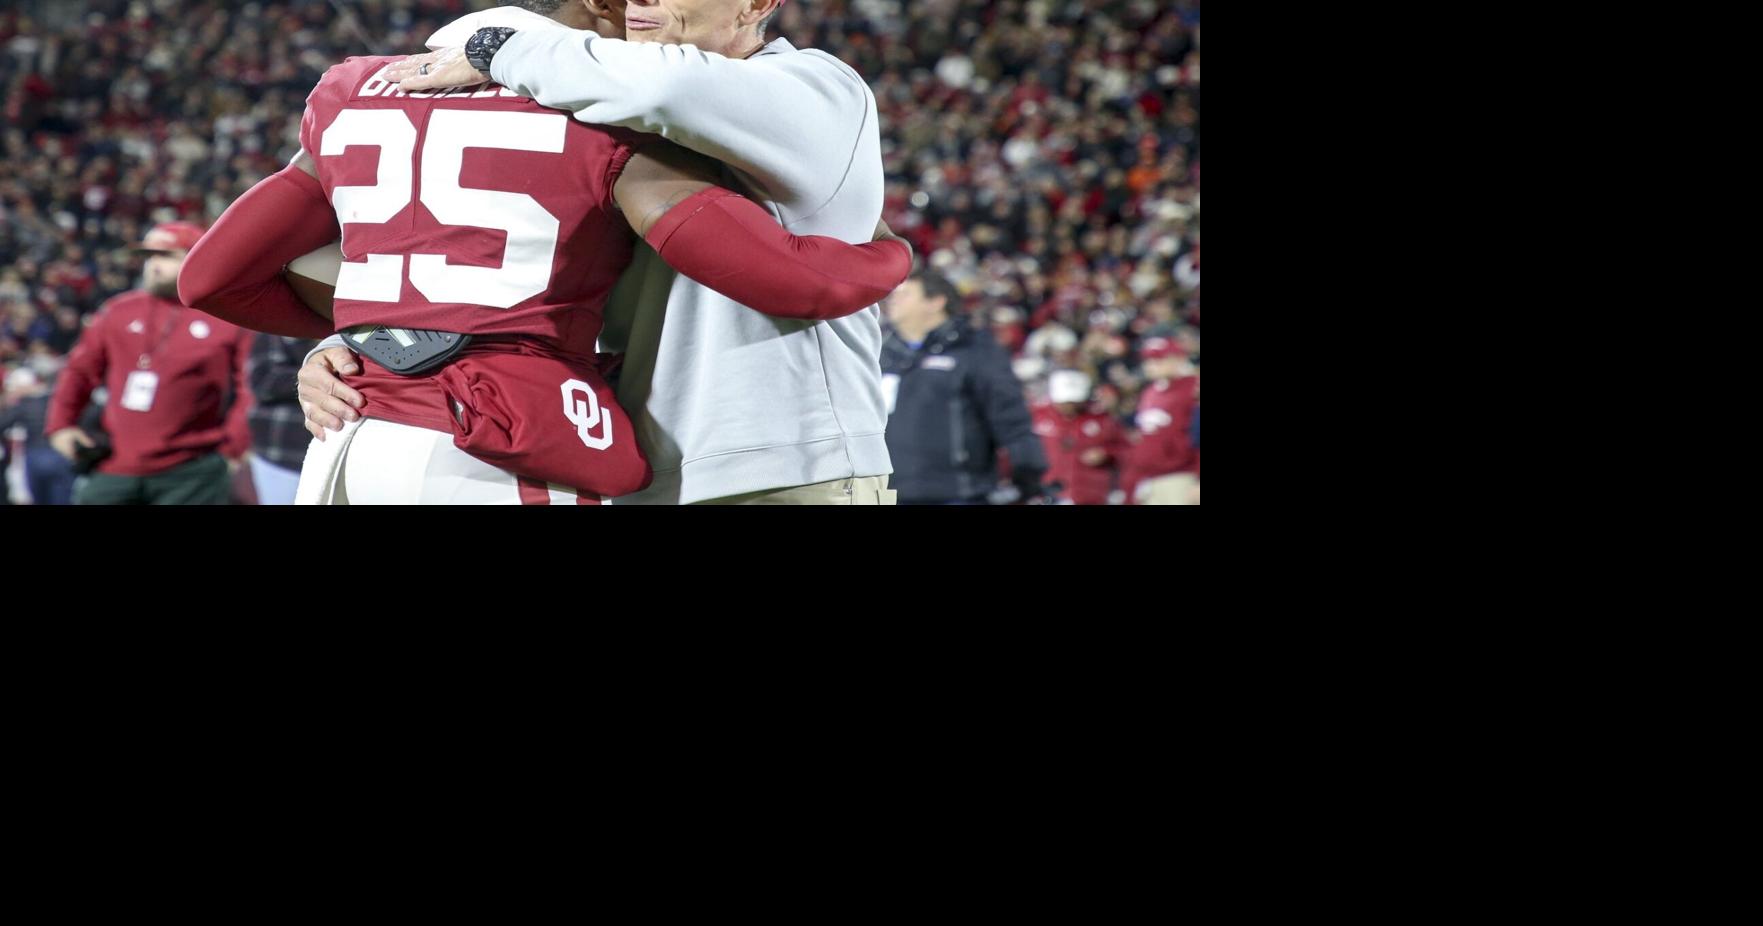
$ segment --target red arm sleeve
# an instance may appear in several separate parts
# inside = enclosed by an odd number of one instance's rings
[[[757,204],[723,188],[712,187],[694,194],[668,211],[647,233],[646,239],[669,265],[696,281],[744,305],[768,315],[807,320],[843,318],[877,302],[904,281],[911,269],[910,250],[896,241],[878,241],[855,246],[831,237],[791,235]]]
[[[322,339],[334,332],[334,325],[301,302],[280,272],[287,263],[340,237],[340,227],[317,179],[291,165],[257,184],[231,205],[188,254],[178,279],[181,302],[241,327],[280,335]]]
[[[94,389],[103,382],[107,367],[108,312],[100,311],[81,334],[58,378],[46,415],[45,435],[77,425]]]

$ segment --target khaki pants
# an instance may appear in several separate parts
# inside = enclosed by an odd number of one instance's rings
[[[1199,505],[1200,480],[1190,473],[1179,473],[1142,480],[1136,489],[1136,503],[1142,505]]]
[[[715,505],[895,505],[897,492],[886,488],[889,477],[885,475],[842,479],[810,485],[750,493],[702,501],[696,504]]]

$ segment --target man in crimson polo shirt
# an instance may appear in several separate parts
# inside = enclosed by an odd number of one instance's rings
[[[138,250],[145,252],[144,288],[119,295],[102,305],[82,334],[58,380],[49,408],[45,431],[54,449],[71,459],[95,442],[77,423],[97,386],[107,387],[109,397],[102,418],[113,448],[75,492],[75,504],[227,504],[230,471],[249,446],[248,411],[250,393],[245,374],[252,333],[180,303],[176,281],[186,253],[204,231],[192,223],[170,222],[152,227]]]

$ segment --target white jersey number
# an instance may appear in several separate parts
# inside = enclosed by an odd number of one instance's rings
[[[422,202],[441,223],[504,230],[508,236],[501,268],[451,265],[439,254],[410,254],[409,277],[413,287],[431,302],[467,303],[506,309],[548,288],[559,231],[559,220],[527,194],[460,187],[464,150],[471,147],[562,153],[569,117],[561,114],[439,110],[432,113],[421,156]],[[333,205],[344,228],[344,251],[348,251],[349,224],[385,224],[411,204],[414,185],[412,166],[417,145],[417,131],[404,111],[345,109],[320,137],[320,155],[340,155],[350,146],[380,147],[380,158],[373,186],[339,186],[333,189]],[[364,263],[343,262],[336,284],[336,298],[378,302],[400,302],[405,254],[368,254]]]

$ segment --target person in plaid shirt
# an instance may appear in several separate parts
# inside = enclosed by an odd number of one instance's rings
[[[257,333],[247,364],[247,377],[255,399],[248,416],[253,450],[248,456],[259,505],[289,505],[293,503],[303,461],[310,439],[296,394],[291,386],[306,354],[317,344],[316,340]]]

